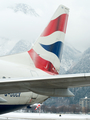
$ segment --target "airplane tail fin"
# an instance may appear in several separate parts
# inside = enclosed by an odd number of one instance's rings
[[[62,5],[60,5],[56,11],[51,19],[51,20],[41,35],[35,43],[33,47],[28,52],[30,56],[36,67],[37,68],[38,68],[49,73],[54,74],[59,74],[60,64],[62,53],[62,49],[65,35],[66,31],[68,17],[69,9]]]

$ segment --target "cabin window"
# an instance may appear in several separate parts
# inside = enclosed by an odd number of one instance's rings
[[[5,79],[7,77],[3,76],[2,78]]]

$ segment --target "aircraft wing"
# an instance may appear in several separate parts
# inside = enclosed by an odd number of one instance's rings
[[[21,92],[25,92],[32,91],[36,93],[45,95],[50,96],[63,96],[58,94],[60,94],[60,91],[63,95],[65,91],[66,96],[74,96],[72,95],[71,94],[69,90],[68,92],[68,88],[72,87],[76,87],[89,86],[90,84],[90,73],[85,73],[83,74],[78,74],[62,75],[58,75],[46,77],[34,78],[18,79],[19,78],[15,79],[1,79],[0,82],[0,94],[12,93]]]

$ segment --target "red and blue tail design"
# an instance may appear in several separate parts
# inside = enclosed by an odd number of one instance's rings
[[[44,31],[38,39],[31,50],[28,51],[29,54],[31,58],[34,63],[35,67],[47,72],[50,74],[57,74],[59,73],[61,57],[62,55],[62,49],[65,35],[66,31],[67,22],[68,18],[68,15],[69,9],[62,5],[61,4],[53,16],[51,20],[47,26]]]
[[[64,44],[60,41],[57,42],[49,45],[46,45],[40,44],[44,49],[50,52],[51,52],[57,56],[58,58],[61,58],[61,54],[60,53],[62,49],[63,45]],[[60,59],[60,60],[61,60],[62,59]]]

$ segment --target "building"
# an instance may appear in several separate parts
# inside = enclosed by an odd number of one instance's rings
[[[86,98],[81,98],[79,102],[79,106],[80,105],[82,109],[86,108],[90,109],[90,98],[84,97]]]

